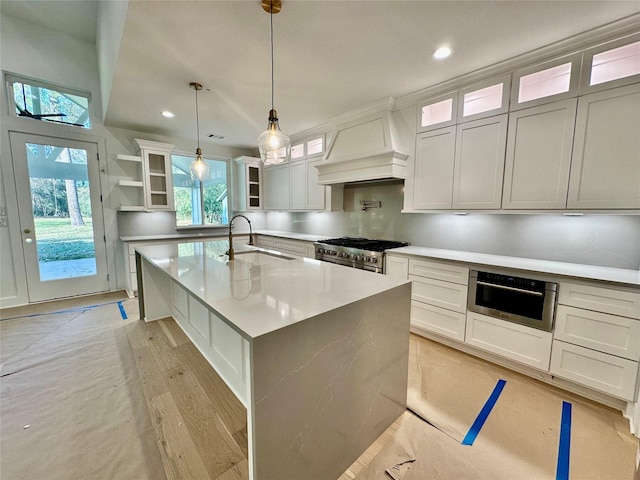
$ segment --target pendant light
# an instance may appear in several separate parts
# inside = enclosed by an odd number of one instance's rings
[[[264,11],[270,14],[271,50],[271,108],[268,119],[268,127],[259,137],[258,142],[261,159],[265,165],[277,164],[289,161],[291,150],[291,142],[288,136],[279,129],[277,113],[274,107],[274,80],[273,15],[277,13],[281,10],[281,0],[262,0],[261,4]]]
[[[207,162],[203,160],[200,146],[199,125],[198,96],[198,91],[203,89],[201,83],[192,82],[189,86],[195,90],[196,102],[196,114],[197,136],[197,141],[196,158],[190,165],[190,170],[192,181],[198,181],[202,182],[209,179],[210,173],[210,167]]]

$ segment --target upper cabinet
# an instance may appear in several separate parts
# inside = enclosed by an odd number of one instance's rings
[[[458,123],[475,120],[508,112],[509,106],[509,102],[511,75],[504,75],[463,89],[459,91],[458,110]]]
[[[583,67],[581,79],[581,94],[585,94],[640,82],[640,33],[616,41],[607,43],[587,50],[583,53]]]
[[[450,94],[431,99],[421,105],[418,109],[417,129],[418,133],[441,128],[448,126],[453,125],[457,122],[457,114],[458,92],[452,92]]]
[[[511,74],[486,80],[445,95],[440,95],[418,104],[416,147],[412,175],[407,180],[405,211],[450,210],[516,211],[575,210],[579,211],[640,210],[640,33],[518,70]]]
[[[234,158],[236,175],[236,190],[235,209],[239,211],[261,210],[263,208],[262,191],[262,163],[260,158],[243,156]]]
[[[171,155],[174,145],[146,140],[134,139],[138,146],[143,165],[145,200],[145,206],[146,210],[174,210],[173,183],[171,164]]]
[[[575,98],[512,112],[509,116],[509,120],[502,208],[507,209],[564,209],[566,204],[574,131],[574,126],[577,100]]]
[[[578,209],[610,208],[615,209],[640,209],[640,84],[636,84],[590,94],[579,99],[569,188],[568,207]]]
[[[140,151],[138,156],[117,154],[117,161],[128,177],[117,182],[120,192],[119,211],[141,211],[174,210],[173,187],[173,180],[171,166],[171,155],[174,145],[146,140],[134,139]]]
[[[516,71],[513,76],[510,111],[525,108],[577,96],[580,76],[581,54],[575,54]]]
[[[316,167],[322,161],[322,157],[325,152],[325,135],[321,134],[292,145],[291,152],[291,161],[283,165],[271,166],[264,168],[265,199],[265,210],[313,211],[333,211],[342,209],[342,187],[329,187],[318,184],[318,171]]]

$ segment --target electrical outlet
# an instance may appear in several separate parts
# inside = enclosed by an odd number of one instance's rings
[[[6,208],[5,206],[0,206],[0,216],[2,217],[6,217],[7,213]]]
[[[0,216],[0,227],[6,227],[7,225],[7,217],[5,216]]]

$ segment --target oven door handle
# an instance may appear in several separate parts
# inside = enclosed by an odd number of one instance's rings
[[[542,292],[532,291],[517,288],[508,286],[490,283],[478,280],[476,283],[480,285],[502,289],[531,295],[538,296],[542,297],[544,295]]]

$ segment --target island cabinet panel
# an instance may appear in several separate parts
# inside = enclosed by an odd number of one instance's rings
[[[248,398],[247,372],[249,367],[248,357],[249,353],[248,341],[232,328],[227,323],[174,281],[171,286],[172,310],[172,316],[185,333],[234,393],[246,407]]]
[[[587,95],[579,99],[567,207],[579,209],[607,208],[640,209],[640,116],[640,83]]]
[[[504,209],[562,209],[566,206],[577,99],[570,99],[541,106],[513,112],[509,115],[509,122],[502,205]]]
[[[468,311],[465,338],[466,343],[490,352],[516,361],[523,364],[545,371],[549,369],[552,341],[552,333],[543,331],[494,318]]]
[[[500,209],[501,205],[507,129],[507,115],[497,116],[458,125],[456,137],[454,179],[453,190],[453,201],[452,205],[454,209]]]

